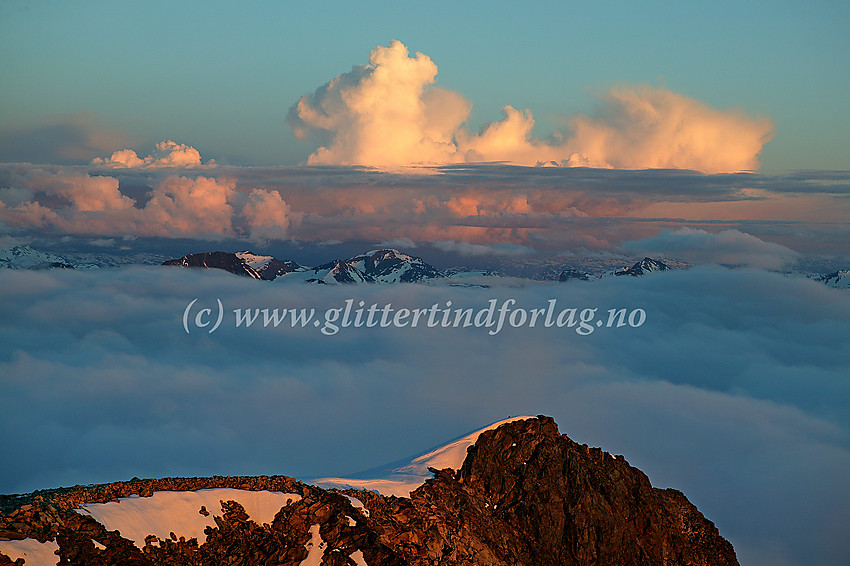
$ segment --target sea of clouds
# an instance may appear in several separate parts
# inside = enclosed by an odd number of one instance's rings
[[[760,271],[707,266],[637,278],[611,278],[589,283],[528,283],[477,288],[415,285],[295,286],[243,279],[224,272],[145,267],[89,272],[0,271],[0,423],[2,427],[0,492],[9,493],[65,485],[173,475],[284,474],[299,477],[342,476],[414,454],[512,414],[550,414],[570,438],[619,454],[648,474],[654,486],[680,488],[734,544],[743,565],[844,564],[850,555],[844,527],[850,522],[850,416],[845,409],[850,392],[846,369],[850,353],[850,294],[813,281]],[[230,313],[216,332],[183,327],[182,316],[189,301],[215,309],[219,299],[227,312],[237,308],[340,308],[347,299],[397,307],[426,308],[434,304],[474,308],[511,298],[522,308],[543,308],[551,298],[563,307],[644,309],[647,321],[640,327],[600,328],[585,337],[568,328],[507,328],[492,336],[483,328],[346,328],[329,337],[314,327],[236,328]]]

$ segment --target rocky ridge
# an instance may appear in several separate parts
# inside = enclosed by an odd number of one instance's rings
[[[677,490],[652,488],[647,477],[620,457],[577,443],[560,434],[551,417],[513,421],[480,434],[459,469],[431,470],[435,476],[405,498],[365,491],[320,489],[283,476],[251,478],[203,478],[144,480],[39,492],[25,496],[1,497],[0,539],[11,540],[26,537],[58,543],[57,559],[63,564],[108,565],[305,564],[308,558],[324,566],[465,565],[495,566],[646,565],[737,565],[733,546],[719,535],[718,530]],[[142,548],[75,510],[86,503],[110,501],[132,495],[146,496],[160,490],[198,490],[213,487],[282,491],[302,496],[281,508],[271,523],[257,524],[236,501],[221,501],[221,509],[197,509],[214,515],[215,526],[206,528],[203,542],[173,534],[164,541],[150,535]],[[0,564],[22,564],[12,560],[0,554]]]

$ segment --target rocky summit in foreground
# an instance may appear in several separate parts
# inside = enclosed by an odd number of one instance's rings
[[[459,469],[432,469],[434,476],[406,497],[385,496],[373,491],[323,489],[283,477],[144,480],[40,492],[27,496],[4,496],[0,531],[0,564],[16,563],[7,555],[29,544],[31,564],[128,565],[278,565],[305,566],[480,565],[544,566],[593,565],[737,565],[735,551],[714,526],[678,490],[653,488],[645,475],[620,457],[579,444],[560,434],[552,418],[539,417],[509,422],[480,434]]]

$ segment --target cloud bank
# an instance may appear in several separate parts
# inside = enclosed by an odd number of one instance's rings
[[[626,242],[621,248],[625,251],[647,255],[674,257],[693,263],[715,263],[734,266],[744,266],[767,269],[779,270],[799,259],[800,254],[782,245],[764,241],[752,235],[733,229],[721,230],[715,234],[701,229],[694,229],[685,227],[673,231],[663,230],[659,235],[639,241]]]
[[[806,255],[831,255],[849,259],[847,218],[850,212],[850,178],[847,173],[805,174],[771,177],[750,174],[706,175],[686,171],[650,170],[635,171],[575,168],[535,168],[490,164],[462,165],[428,169],[426,174],[380,172],[347,167],[218,167],[206,170],[158,168],[114,169],[0,164],[0,220],[4,233],[19,235],[77,234],[109,238],[131,236],[193,237],[210,240],[232,239],[307,241],[411,242],[415,245],[450,241],[543,253],[602,251],[665,234],[666,239],[643,244],[645,251],[709,261],[776,268],[777,262],[758,259],[759,253],[790,262],[794,254],[729,233],[714,244],[701,232],[668,233],[684,228],[714,234],[730,229]],[[722,252],[738,256],[723,258]]]
[[[249,280],[222,272],[159,268],[135,268],[94,273],[1,271],[0,280],[0,428],[16,432],[0,436],[0,452],[10,456],[0,471],[0,491],[7,493],[71,484],[157,476],[282,473],[299,477],[342,476],[414,454],[509,415],[542,413],[555,416],[564,434],[621,455],[647,473],[655,486],[680,488],[732,541],[744,565],[846,565],[850,550],[844,527],[850,520],[850,417],[847,413],[850,295],[811,281],[744,269],[698,268],[645,278],[609,278],[590,285],[529,284],[522,288],[470,288],[405,285],[382,287],[284,286]],[[509,328],[494,337],[477,328],[346,329],[329,338],[314,328],[235,328],[227,323],[214,333],[183,331],[180,318],[186,305],[195,298],[203,306],[233,308],[337,308],[347,299],[415,309],[451,301],[454,308],[481,308],[491,299],[515,298],[522,308],[539,308],[554,298],[563,306],[644,309],[648,318],[641,328],[602,329],[582,338],[572,329]]]
[[[602,106],[597,116],[575,116],[571,121],[571,131],[561,136],[560,142],[549,143],[533,138],[534,120],[531,111],[505,106],[504,118],[473,134],[464,126],[473,105],[460,94],[434,86],[437,68],[430,58],[420,52],[411,57],[406,46],[395,39],[387,47],[379,46],[371,51],[368,65],[358,67],[329,81],[309,96],[302,97],[289,111],[288,121],[298,139],[312,139],[318,148],[308,157],[309,164],[358,165],[384,169],[408,166],[493,161],[525,165],[547,164],[628,169],[659,168],[688,169],[709,173],[757,170],[759,152],[772,135],[773,126],[769,120],[748,117],[740,110],[718,110],[667,89],[644,85],[616,87],[602,97]]]

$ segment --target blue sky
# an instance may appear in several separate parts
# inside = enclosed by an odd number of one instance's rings
[[[474,130],[500,118],[505,104],[534,112],[537,138],[564,127],[568,115],[594,112],[595,95],[623,82],[660,85],[719,109],[741,107],[749,116],[767,116],[775,123],[776,135],[762,150],[762,172],[850,168],[850,113],[848,109],[850,41],[845,33],[850,11],[846,2],[815,2],[725,2],[703,3],[541,2],[524,6],[503,2],[365,3],[327,2],[320,5],[284,3],[129,2],[4,2],[0,7],[0,66],[4,93],[0,106],[0,129],[19,131],[71,119],[114,134],[127,147],[147,149],[166,138],[197,147],[204,157],[237,164],[294,164],[305,161],[312,148],[294,138],[284,119],[296,100],[334,77],[368,61],[370,49],[397,39],[432,58],[439,68],[438,85],[459,92],[474,104],[468,123]]]

